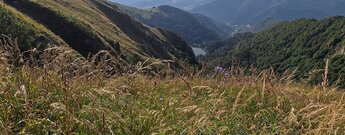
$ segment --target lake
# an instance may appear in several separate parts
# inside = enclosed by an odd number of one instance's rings
[[[203,49],[196,47],[192,47],[193,51],[196,56],[202,55],[206,55],[206,53]]]

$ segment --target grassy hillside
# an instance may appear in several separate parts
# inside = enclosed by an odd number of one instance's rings
[[[66,43],[86,57],[90,54],[96,54],[101,50],[109,50],[113,55],[117,55],[121,54],[127,57],[128,61],[146,60],[147,58],[168,59],[177,61],[182,60],[195,64],[196,62],[194,55],[190,47],[188,47],[187,43],[177,36],[171,36],[172,33],[169,33],[169,37],[162,34],[169,32],[148,27],[135,20],[114,6],[109,6],[104,0],[87,0],[83,1],[75,0],[48,1],[44,0],[4,0],[5,3],[24,13],[45,26],[54,33],[62,38]]]
[[[6,6],[2,3],[0,3],[1,8],[0,9],[0,22],[1,38],[17,38],[18,43],[22,46],[20,46],[20,49],[24,50],[28,50],[30,48],[41,46],[42,48],[47,47],[48,44],[53,45],[59,45],[64,44],[63,40],[61,39],[50,31],[44,26],[40,24],[19,12],[12,8],[8,6]]]
[[[345,30],[344,32],[345,21],[345,17],[331,17],[333,18],[324,19],[319,21],[313,19],[309,20],[303,19],[291,22],[280,23],[280,24],[268,30],[257,33],[254,37],[239,43],[232,50],[229,49],[218,56],[224,56],[221,62],[226,65],[239,64],[243,66],[248,66],[252,65],[261,69],[274,68],[278,73],[282,73],[288,70],[293,70],[297,68],[296,74],[296,78],[300,79],[304,79],[315,84],[320,84],[322,79],[321,74],[324,74],[327,61],[327,58],[329,60],[328,77],[330,84],[338,85],[344,87],[345,76],[344,71],[344,60]]]
[[[62,51],[53,57],[47,57],[39,60],[46,61],[42,67],[34,67],[27,65],[15,68],[5,64],[0,64],[0,134],[345,134],[344,94],[336,89],[327,88],[309,87],[302,84],[293,83],[289,75],[278,77],[270,70],[259,73],[253,71],[251,75],[244,75],[241,68],[234,68],[225,76],[221,73],[214,72],[208,75],[200,74],[178,75],[162,77],[158,74],[151,76],[145,75],[142,71],[152,66],[139,65],[130,72],[119,73],[109,77],[104,69],[87,62],[79,62],[69,58],[70,53]],[[6,63],[7,60],[1,52],[0,57],[2,63]],[[172,72],[167,68],[159,72]],[[1,43],[0,47],[7,46]],[[50,55],[49,50],[44,52]]]

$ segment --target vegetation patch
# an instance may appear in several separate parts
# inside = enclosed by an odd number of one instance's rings
[[[1,8],[0,9],[0,33],[2,37],[2,39],[5,35],[13,38],[17,38],[17,42],[21,45],[20,48],[22,50],[27,50],[34,47],[40,47],[44,48],[48,44],[52,45],[54,44],[58,45],[64,42],[56,36],[54,35],[42,25],[39,24],[33,20],[26,16],[20,13],[14,9],[10,7],[3,5],[5,4],[0,3]]]
[[[61,48],[51,48],[42,53],[48,53],[40,59],[35,59],[31,61],[42,61],[45,65],[41,67],[30,65],[15,67],[5,63],[10,60],[1,53],[0,78],[0,134],[7,134],[240,134],[345,134],[345,127],[344,93],[328,87],[323,88],[311,87],[291,81],[290,75],[278,77],[270,70],[259,72],[252,71],[252,75],[244,75],[241,68],[234,68],[228,71],[220,68],[209,74],[195,74],[191,71],[188,75],[174,74],[162,78],[161,73],[171,71],[167,69],[158,70],[160,73],[147,75],[143,70],[152,68],[153,64],[145,66],[140,65],[127,71],[123,70],[111,76],[107,73],[107,60],[96,64],[89,60],[81,59],[77,60],[72,58],[73,54]],[[1,44],[2,47],[7,45]],[[4,52],[2,48],[0,52]]]
[[[342,82],[344,74],[339,70],[341,62],[339,58],[344,57],[345,33],[344,29],[345,23],[345,17],[332,17],[323,20],[305,19],[289,22],[283,22],[267,30],[257,33],[251,38],[244,39],[236,44],[227,44],[218,52],[221,59],[214,63],[227,66],[236,65],[240,65],[244,67],[254,66],[262,70],[272,68],[279,73],[283,73],[288,70],[292,71],[296,69],[295,79],[300,80],[307,80],[313,84],[321,84],[321,74],[324,74],[327,68],[328,77],[333,77],[329,85],[344,84],[345,82]],[[326,67],[327,60],[331,61]],[[318,78],[314,78],[311,76],[318,76]]]

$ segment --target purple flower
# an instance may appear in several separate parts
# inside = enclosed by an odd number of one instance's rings
[[[229,71],[228,71],[222,67],[218,67],[220,66],[217,67],[213,70],[216,72],[224,75],[224,77],[229,77],[230,75]]]
[[[225,77],[229,77],[230,75],[231,74],[227,71],[225,71],[224,74]]]
[[[220,67],[216,67],[215,70],[217,72],[224,72],[224,68]]]

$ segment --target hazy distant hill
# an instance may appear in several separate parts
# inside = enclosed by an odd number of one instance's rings
[[[260,22],[268,18],[276,19],[281,20],[292,20],[298,18],[322,18],[328,16],[341,15],[345,15],[345,0],[216,0],[216,1],[194,8],[192,12],[200,13],[204,14],[217,20],[234,24],[251,24]]]
[[[183,9],[191,9],[195,7],[200,6],[207,3],[214,1],[215,0],[108,0],[110,1],[119,3],[124,4],[141,8],[151,8],[155,6],[166,5],[168,5],[176,7]]]
[[[140,9],[115,3],[113,3],[118,5],[122,10],[136,18],[142,22],[152,27],[158,27],[166,29],[176,33],[191,43],[200,43],[208,41],[212,41],[222,39],[229,35],[227,31],[232,31],[228,29],[224,29],[225,26],[218,24],[211,19],[203,15],[199,14],[192,14],[188,12],[174,7],[168,6],[160,6],[149,9]]]
[[[121,54],[127,58],[128,62],[132,61],[145,60],[151,58],[177,60],[184,60],[190,63],[197,63],[192,50],[185,41],[174,33],[161,29],[152,28],[141,23],[122,11],[117,6],[111,5],[103,0],[63,0],[59,1],[47,0],[40,1],[34,0],[4,0],[5,8],[1,8],[0,17],[0,34],[10,35],[13,37],[18,37],[22,48],[29,45],[42,44],[40,45],[54,44],[57,42],[63,42],[63,44],[67,44],[72,48],[81,54],[86,57],[91,54],[95,54],[102,50],[107,50],[112,52],[112,54]],[[25,15],[33,19],[26,18]]]

